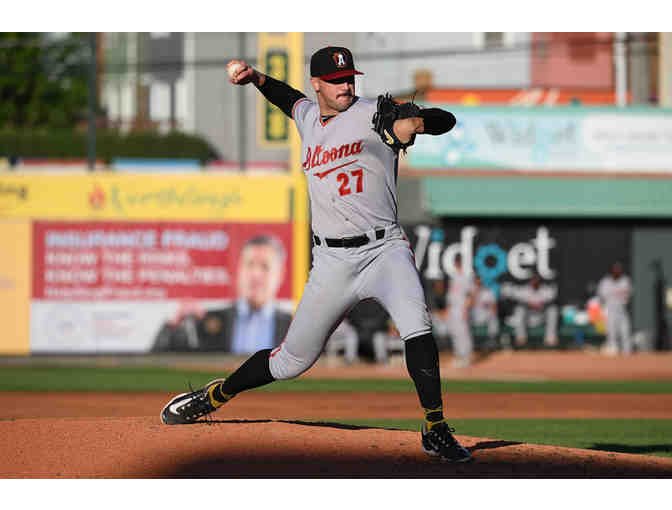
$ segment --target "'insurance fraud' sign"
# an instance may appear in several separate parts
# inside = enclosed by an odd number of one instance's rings
[[[274,299],[282,305],[291,305],[292,249],[292,223],[175,222],[69,221],[35,221],[32,225],[32,257],[24,257],[32,262],[32,284],[30,306],[30,352],[149,352],[162,326],[176,320],[185,309],[200,315],[212,308],[227,305],[238,298],[237,282],[239,278],[241,255],[247,242],[261,238],[272,238],[282,248],[284,269]]]

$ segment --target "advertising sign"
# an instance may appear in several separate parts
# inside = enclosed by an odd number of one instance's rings
[[[88,175],[65,174],[55,175],[16,174],[0,176],[0,217],[27,217],[43,219],[109,219],[153,220],[157,218],[181,220],[274,221],[287,221],[290,216],[290,191],[293,183],[285,176],[269,176],[259,177],[194,174],[175,175],[163,173],[158,176],[149,174],[130,174],[124,175],[95,173]]]
[[[225,307],[256,292],[274,306],[291,310],[292,250],[292,223],[135,222],[106,222],[36,221],[33,225],[33,266],[31,316],[31,352],[146,352],[153,349],[160,331],[167,324],[178,325],[188,314],[199,320],[210,310]],[[198,350],[198,341],[194,340],[193,350]]]
[[[409,162],[412,169],[468,169],[553,171],[672,172],[672,111],[659,109],[556,107],[552,108],[490,107],[459,107],[445,104],[444,108],[454,113],[457,119],[457,126],[446,136],[419,136],[409,154]]]
[[[415,252],[416,263],[424,280],[448,279],[455,274],[455,256],[461,254],[464,270],[479,275],[486,286],[492,289],[500,300],[513,300],[519,287],[527,283],[535,272],[546,283],[557,287],[559,304],[584,304],[595,290],[596,283],[606,274],[612,262],[620,261],[627,273],[630,269],[631,245],[631,230],[616,222],[600,221],[589,225],[579,220],[499,220],[452,221],[444,226],[420,225],[404,226]]]

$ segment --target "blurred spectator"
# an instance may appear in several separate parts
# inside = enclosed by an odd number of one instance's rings
[[[550,285],[542,285],[542,281],[539,275],[534,274],[529,283],[520,290],[517,296],[519,303],[515,308],[511,321],[514,327],[517,345],[522,346],[526,344],[528,339],[528,328],[545,325],[544,342],[545,346],[556,346],[558,342],[558,336],[557,332],[559,311],[555,301],[557,294],[557,289]]]
[[[471,362],[471,355],[473,351],[473,342],[469,322],[469,311],[473,303],[473,278],[471,274],[466,274],[462,267],[461,255],[457,254],[455,258],[455,274],[451,277],[447,296],[448,316],[455,357],[454,364],[456,368],[463,368],[469,366]]]
[[[491,349],[497,347],[497,338],[499,331],[499,325],[497,301],[497,297],[493,291],[483,285],[480,276],[476,275],[474,279],[473,305],[471,309],[471,321],[474,326],[486,326],[488,339],[486,346]]]
[[[327,342],[325,350],[328,356],[334,356],[342,349],[344,352],[344,358],[345,362],[351,364],[358,361],[359,337],[357,330],[348,320],[344,318],[332,334]]]
[[[238,265],[237,286],[238,298],[231,306],[221,309],[211,310],[200,316],[191,314],[187,317],[181,317],[163,325],[156,338],[152,351],[222,351],[237,354],[251,353],[261,349],[273,348],[279,345],[286,334],[291,321],[291,314],[277,308],[274,299],[284,277],[286,254],[281,242],[273,237],[263,235],[251,238],[243,245]]]
[[[606,309],[606,330],[607,336],[603,351],[607,355],[615,355],[621,352],[626,355],[632,352],[631,326],[627,308],[632,291],[630,278],[624,274],[622,266],[618,261],[611,265],[609,274],[601,279],[598,286],[598,294]]]

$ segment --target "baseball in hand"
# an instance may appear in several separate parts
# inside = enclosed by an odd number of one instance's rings
[[[227,71],[230,78],[233,79],[238,72],[243,68],[242,64],[233,62],[227,66]]]

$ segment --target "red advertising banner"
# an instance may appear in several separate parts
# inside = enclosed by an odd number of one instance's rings
[[[119,222],[35,221],[33,225],[33,299],[56,301],[91,301],[187,299],[233,299],[236,292],[236,273],[241,250],[245,243],[261,236],[273,237],[284,250],[285,275],[277,293],[277,299],[291,299],[292,224],[263,223],[150,222]]]

